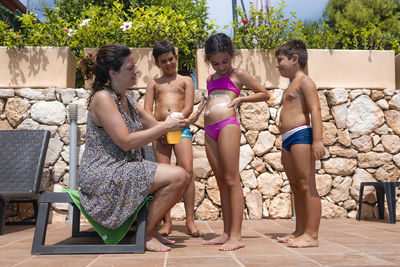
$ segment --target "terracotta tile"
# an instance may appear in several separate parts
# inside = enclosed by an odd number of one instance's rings
[[[7,260],[0,260],[0,266],[5,267],[9,267],[13,266],[19,262],[21,261]]]
[[[96,261],[89,266],[93,267],[100,267],[105,266],[103,267],[115,266],[122,267],[141,266],[145,267],[149,266],[154,267],[160,267],[164,266],[164,259],[158,258],[138,258],[134,259],[130,258],[126,258],[122,257],[122,258],[115,259],[105,258],[101,258]]]
[[[91,263],[95,266],[163,266],[165,259],[168,266],[218,266],[222,265],[229,266],[290,266],[314,266],[318,263],[325,266],[337,265],[344,266],[367,266],[365,265],[376,266],[400,265],[400,223],[390,224],[380,221],[359,221],[347,219],[341,220],[322,220],[320,231],[320,247],[299,249],[289,248],[284,244],[278,243],[275,238],[277,234],[286,234],[293,230],[295,222],[291,220],[280,219],[276,220],[243,221],[243,227],[242,232],[246,247],[232,252],[222,252],[218,250],[219,246],[205,246],[201,244],[204,239],[209,239],[221,233],[223,228],[223,221],[217,221],[197,222],[198,227],[207,233],[204,238],[194,238],[186,234],[185,221],[174,222],[171,237],[177,241],[170,252],[166,253],[145,252],[144,254],[73,255],[50,255],[34,256],[30,254],[34,229],[30,226],[6,226],[6,234],[0,236],[0,266],[10,266],[18,263],[22,266],[66,266],[84,266]],[[71,226],[62,223],[48,225],[47,243],[56,243],[61,241],[65,243],[73,242],[82,243],[88,238],[71,238]],[[91,228],[86,224],[82,229]],[[99,242],[95,239],[89,239],[93,242]]]
[[[400,265],[400,254],[368,254],[371,256],[387,261],[395,264]]]
[[[191,257],[183,258],[174,258],[168,257],[167,262],[167,266],[171,266],[176,267],[181,266],[202,267],[206,266],[221,267],[227,267],[227,266],[231,267],[237,266],[241,266],[240,264],[231,257],[202,257],[199,259]]]
[[[22,265],[29,266],[47,266],[51,267],[58,266],[68,267],[85,266],[92,262],[94,260],[99,256],[96,255],[39,255],[41,256],[37,256]]]
[[[373,254],[374,253],[378,253],[384,251],[385,253],[392,254],[400,254],[400,246],[394,245],[378,246],[375,244],[356,244],[352,245],[348,245],[346,246],[357,251],[366,253],[370,254],[369,253]]]
[[[313,262],[305,257],[303,257],[296,255],[284,255],[286,254],[278,255],[268,255],[268,253],[264,253],[267,255],[261,256],[251,256],[253,257],[238,256],[237,259],[245,266],[247,267],[270,266],[319,266],[318,264]]]
[[[390,264],[390,262],[372,256],[366,255],[363,253],[341,253],[337,254],[317,255],[307,255],[307,257],[323,265],[333,266],[334,265],[342,266],[347,265],[373,265],[371,266]]]

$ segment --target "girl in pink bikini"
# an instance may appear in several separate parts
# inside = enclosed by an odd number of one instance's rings
[[[205,58],[211,65],[216,72],[209,76],[207,80],[208,100],[205,112],[205,145],[207,157],[215,176],[220,190],[221,202],[224,224],[224,229],[222,234],[210,240],[204,241],[203,244],[208,245],[214,245],[221,244],[220,250],[227,251],[235,250],[245,246],[241,236],[241,229],[244,205],[244,199],[239,172],[239,163],[240,141],[241,136],[240,125],[236,116],[239,105],[245,102],[254,102],[265,101],[269,99],[269,95],[264,87],[255,80],[247,71],[237,68],[233,68],[232,61],[234,54],[234,48],[231,39],[226,35],[222,33],[218,33],[209,37],[205,44]],[[243,86],[251,90],[255,93],[248,96],[240,96],[240,90]]]

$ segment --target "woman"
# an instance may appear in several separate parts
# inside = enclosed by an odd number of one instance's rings
[[[89,79],[95,76],[88,102],[87,139],[79,171],[80,191],[80,200],[85,210],[95,221],[108,228],[113,229],[117,228],[132,215],[139,205],[149,194],[153,194],[154,198],[149,207],[146,223],[146,250],[164,252],[170,250],[169,246],[173,241],[161,237],[155,229],[157,224],[163,216],[182,196],[189,182],[189,175],[183,168],[166,164],[160,164],[144,160],[140,148],[163,135],[167,132],[179,130],[185,127],[188,121],[181,118],[168,118],[164,121],[158,122],[141,107],[125,90],[135,84],[137,75],[135,60],[128,47],[117,44],[106,44],[98,52],[95,58],[91,56],[84,58],[81,63],[85,78]]]

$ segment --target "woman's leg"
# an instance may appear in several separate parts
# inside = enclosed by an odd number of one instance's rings
[[[235,250],[244,246],[244,242],[242,240],[241,232],[244,204],[243,190],[240,181],[239,166],[240,144],[240,140],[241,134],[239,125],[231,124],[223,128],[220,132],[218,142],[218,157],[221,170],[222,168],[224,182],[225,186],[224,190],[228,191],[227,195],[229,196],[229,205],[231,217],[231,227],[229,235],[229,240],[220,247],[220,250],[227,251]]]
[[[224,244],[229,239],[229,235],[231,230],[231,214],[229,193],[227,189],[225,184],[222,170],[220,167],[218,156],[218,145],[216,141],[211,138],[207,135],[205,135],[205,144],[206,152],[208,160],[216,178],[220,193],[222,211],[223,219],[223,223],[224,227],[223,232],[221,235],[209,240],[203,242],[204,245],[217,245]]]
[[[183,193],[187,186],[189,181],[189,175],[183,168],[166,164],[159,164],[149,193],[154,195],[154,198],[150,205],[146,221],[146,249],[153,251],[161,251],[161,252],[170,250],[170,248],[159,242],[158,237],[154,235],[155,228],[157,224],[165,214],[166,212],[170,210],[177,201],[182,197]]]

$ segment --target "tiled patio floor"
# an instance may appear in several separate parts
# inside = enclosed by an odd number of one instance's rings
[[[172,250],[166,253],[155,253],[149,252],[139,255],[132,254],[68,255],[30,255],[34,226],[6,226],[6,233],[0,236],[0,266],[134,266],[221,266],[225,267],[236,266],[400,266],[400,223],[392,224],[381,221],[359,221],[348,219],[343,220],[322,220],[320,231],[320,247],[314,248],[293,249],[275,241],[275,237],[290,232],[294,225],[294,220],[275,220],[243,221],[243,236],[247,247],[231,252],[218,252],[218,246],[201,246],[202,239],[189,237],[185,232],[184,222],[175,222],[171,237],[177,241]],[[59,242],[68,238],[71,232],[71,226],[63,224],[50,224],[48,230],[47,239],[50,243]],[[209,239],[222,230],[222,221],[201,221],[197,224],[207,234],[204,239]]]

